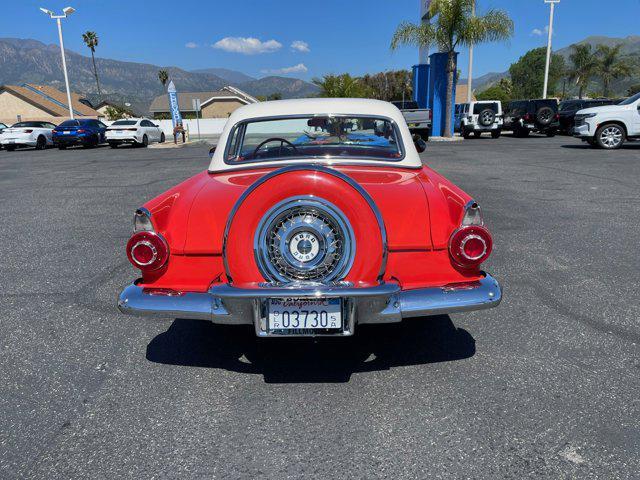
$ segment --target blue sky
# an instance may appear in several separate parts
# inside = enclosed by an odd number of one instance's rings
[[[98,56],[123,60],[177,66],[188,70],[211,67],[224,67],[260,77],[270,73],[283,74],[307,79],[327,73],[348,72],[357,75],[389,69],[407,68],[417,62],[417,51],[411,48],[390,52],[389,41],[397,24],[404,20],[418,21],[419,0],[328,0],[308,3],[297,0],[219,0],[180,2],[160,0],[134,2],[118,0],[101,1],[95,0],[22,0],[4,3],[0,20],[0,37],[32,38],[48,43],[57,43],[55,24],[37,9],[41,6],[57,11],[70,4],[78,11],[64,22],[66,48],[89,54],[81,39],[81,32],[94,29],[100,37]],[[640,0],[562,0],[556,9],[554,47],[561,48],[590,35],[602,35],[620,37],[640,33]],[[531,48],[546,45],[544,29],[547,24],[549,7],[540,0],[477,0],[480,12],[490,8],[506,9],[515,22],[515,35],[509,43],[481,45],[476,50],[474,72],[476,76],[493,71],[503,71],[517,58]],[[459,63],[465,77],[467,57],[462,51]]]

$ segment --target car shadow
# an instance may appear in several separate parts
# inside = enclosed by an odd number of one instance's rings
[[[592,150],[596,150],[607,151],[604,149],[599,149],[590,145],[584,142],[580,144],[571,144],[561,145],[561,148],[572,149]],[[619,150],[632,149],[640,149],[640,142],[630,142],[624,144]]]
[[[357,326],[356,336],[337,338],[278,338],[264,339],[256,337],[251,326],[223,326],[197,320],[176,319],[167,331],[156,336],[147,346],[146,359],[156,363],[193,367],[218,368],[241,373],[262,375],[266,383],[348,382],[353,373],[386,370],[392,367],[415,365],[458,360],[472,357],[475,353],[475,341],[471,334],[464,329],[456,328],[449,317],[445,315],[406,320],[400,324]]]

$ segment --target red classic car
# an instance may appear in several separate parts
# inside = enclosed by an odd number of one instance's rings
[[[307,99],[257,103],[237,109],[230,117],[212,155],[209,168],[150,201],[134,213],[134,232],[125,249],[130,261],[143,275],[121,292],[118,305],[122,313],[208,320],[218,324],[253,325],[258,336],[348,336],[361,324],[401,322],[406,317],[420,317],[495,307],[501,302],[501,289],[497,281],[479,268],[492,251],[492,237],[483,224],[480,208],[470,196],[421,162],[418,153],[424,146],[412,137],[399,109],[387,102],[354,99]]]

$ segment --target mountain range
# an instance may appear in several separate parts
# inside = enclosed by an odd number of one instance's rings
[[[622,60],[636,65],[640,67],[640,36],[634,35],[622,38],[618,38],[602,36],[590,36],[575,44],[590,44],[594,52],[598,45],[616,46],[621,44],[620,54]],[[480,92],[497,83],[500,79],[509,77],[508,70],[504,72],[492,72],[479,77],[472,80],[473,87],[476,92]],[[615,80],[612,84],[612,94],[616,96],[624,96],[627,90],[631,85],[640,83],[640,79],[638,74],[626,78]],[[553,52],[563,57],[567,66],[570,65],[570,56],[573,51],[572,46],[567,46]],[[594,90],[598,90],[599,86],[597,80],[591,83]],[[570,91],[577,90],[574,86],[570,85]],[[463,83],[467,80],[461,80]]]
[[[309,82],[293,78],[273,76],[257,79],[236,71],[220,68],[212,68],[190,72],[174,66],[162,66],[100,58],[95,58],[103,96],[113,100],[117,99],[138,105],[148,105],[154,97],[163,93],[164,89],[158,79],[158,70],[165,69],[178,88],[183,91],[213,91],[230,84],[252,95],[267,95],[279,92],[283,98],[294,98],[314,95],[319,89]],[[30,83],[48,85],[64,90],[60,52],[58,45],[47,45],[34,39],[0,38],[0,85]],[[97,89],[93,72],[91,57],[66,49],[66,60],[72,90],[93,99],[97,98]]]

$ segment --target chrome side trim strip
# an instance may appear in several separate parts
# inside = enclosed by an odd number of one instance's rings
[[[268,173],[261,177],[245,190],[234,205],[228,217],[224,232],[223,239],[222,257],[226,275],[230,283],[234,283],[233,282],[226,256],[228,235],[234,218],[238,210],[246,198],[256,189],[270,179],[285,173],[296,171],[310,170],[325,173],[336,177],[344,181],[354,188],[367,202],[375,216],[381,233],[383,247],[381,268],[378,277],[379,282],[383,278],[386,268],[388,253],[388,243],[386,229],[383,218],[373,199],[364,188],[348,176],[336,170],[323,166],[315,164],[307,164],[303,165],[292,165],[281,168]]]

